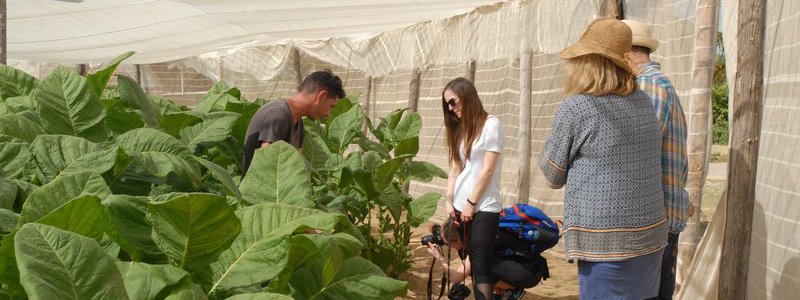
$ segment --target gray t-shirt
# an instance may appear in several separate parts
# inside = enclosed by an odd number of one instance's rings
[[[301,119],[295,124],[293,123],[292,116],[287,100],[283,99],[269,101],[255,113],[249,124],[245,138],[242,172],[243,177],[248,170],[254,154],[255,150],[260,148],[263,142],[268,142],[273,143],[282,140],[292,145],[298,149],[302,147],[304,136],[304,127]]]

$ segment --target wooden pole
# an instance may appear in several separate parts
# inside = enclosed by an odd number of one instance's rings
[[[218,65],[219,81],[225,82],[224,81],[224,59],[222,58],[219,59]]]
[[[518,159],[519,163],[518,176],[518,201],[524,203],[528,203],[529,196],[530,178],[531,130],[531,105],[532,55],[532,50],[528,48],[521,53],[520,62],[520,84],[519,107],[519,130]]]
[[[371,104],[372,82],[372,76],[367,76],[365,80],[366,80],[364,93],[363,98],[362,106],[364,111],[364,115],[370,118]],[[369,130],[366,121],[362,127],[362,132],[366,135]]]
[[[475,82],[476,64],[475,60],[473,59],[472,59],[467,62],[466,71],[466,77],[469,81],[474,83]]]
[[[137,83],[141,86],[142,86],[142,76],[141,65],[137,64],[133,65],[135,66],[136,78],[135,78]]]
[[[738,14],[737,69],[735,79],[734,95],[735,99],[732,109],[732,136],[730,141],[726,212],[729,222],[725,222],[719,282],[719,299],[746,299],[748,264],[750,256],[751,236],[755,193],[757,164],[761,123],[764,41],[766,0],[740,0]]]
[[[607,17],[619,19],[621,20],[624,19],[623,2],[622,0],[600,0],[598,11],[598,17]]]
[[[0,0],[0,64],[7,64],[7,4],[6,0]]]
[[[417,112],[418,108],[419,95],[420,89],[420,77],[421,71],[419,67],[415,67],[412,71],[411,79],[409,88],[410,90],[408,106],[410,113]]]
[[[711,89],[713,82],[713,72],[716,55],[717,0],[699,0],[696,7],[695,42],[693,61],[691,93],[687,107],[687,134],[688,173],[686,189],[689,195],[690,205],[694,213],[688,219],[686,229],[680,234],[679,251],[676,270],[680,282],[688,269],[703,233],[700,223],[700,213],[703,187],[706,176],[709,156],[708,147],[710,140],[711,119],[712,115],[711,106]]]
[[[84,63],[82,63],[77,65],[77,73],[82,76],[86,76],[88,72],[88,65]]]
[[[303,79],[302,74],[300,58],[299,49],[295,47],[293,47],[291,51],[292,51],[292,57],[294,61],[294,66],[296,73],[296,77],[298,91]]]

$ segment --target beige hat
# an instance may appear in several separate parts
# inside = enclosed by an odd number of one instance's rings
[[[646,24],[638,21],[630,20],[623,20],[623,22],[631,28],[632,34],[632,46],[639,46],[649,48],[651,52],[655,52],[658,48],[659,44],[657,40],[653,38],[651,28]]]
[[[619,66],[634,74],[632,63],[626,58],[626,54],[630,52],[631,46],[631,32],[630,28],[620,21],[613,18],[599,18],[591,22],[587,27],[577,42],[563,50],[559,55],[563,58],[568,59],[590,54],[597,54],[605,57],[609,59]]]

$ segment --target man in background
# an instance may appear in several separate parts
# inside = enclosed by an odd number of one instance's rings
[[[631,20],[622,20],[632,29],[632,55],[633,61],[637,68],[637,83],[640,89],[647,93],[651,97],[662,131],[662,153],[661,157],[662,171],[662,186],[669,229],[668,243],[663,253],[661,271],[659,293],[657,297],[651,299],[672,299],[675,286],[679,234],[685,228],[687,220],[691,213],[688,194],[685,189],[688,173],[688,164],[686,147],[687,136],[685,116],[679,99],[671,82],[664,74],[659,63],[650,60],[650,54],[658,49],[658,41],[652,37],[652,32],[647,24]]]
[[[327,116],[338,101],[346,96],[340,78],[329,70],[314,72],[306,77],[300,85],[296,94],[286,99],[279,99],[268,102],[255,113],[249,124],[245,138],[242,171],[242,177],[246,174],[252,161],[255,150],[269,145],[278,141],[285,141],[302,151],[304,136],[304,129],[302,117],[307,117],[314,120]]]

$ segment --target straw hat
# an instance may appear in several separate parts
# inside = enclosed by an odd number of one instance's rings
[[[559,55],[563,58],[568,59],[591,54],[597,54],[605,57],[609,59],[619,66],[635,75],[631,62],[626,58],[626,54],[630,52],[631,48],[631,29],[621,21],[611,18],[599,18],[591,22],[587,27],[577,42],[563,50]]]
[[[649,48],[651,52],[655,52],[658,48],[659,44],[657,40],[653,38],[651,29],[647,24],[640,22],[632,20],[623,20],[623,22],[631,28],[632,34],[632,46],[639,46]]]

